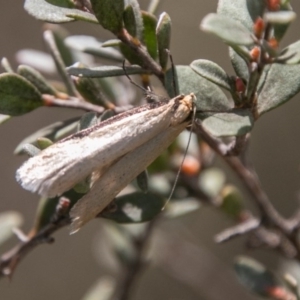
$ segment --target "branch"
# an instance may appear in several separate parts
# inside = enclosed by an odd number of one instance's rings
[[[212,136],[204,129],[200,120],[196,120],[194,128],[195,132],[202,137],[213,150],[217,152],[242,180],[243,183],[253,198],[260,210],[262,217],[263,222],[267,220],[275,226],[280,229],[286,234],[289,235],[295,230],[299,228],[300,214],[296,214],[296,216],[290,220],[285,219],[279,214],[270,201],[267,195],[262,188],[256,174],[245,166],[238,157],[229,157],[225,156],[224,147],[222,143]]]
[[[81,109],[87,111],[92,111],[101,114],[106,110],[102,107],[97,105],[92,104],[88,102],[82,101],[77,98],[73,97],[65,100],[59,99],[47,94],[43,94],[42,96],[42,100],[43,100],[45,106],[61,107],[68,108]],[[128,105],[126,106],[118,107],[114,106],[113,111],[117,114],[128,110],[132,108],[134,106]]]
[[[243,235],[252,231],[256,229],[260,226],[260,220],[257,219],[253,217],[252,217],[240,224],[234,226],[223,231],[215,236],[215,242],[218,243],[224,243],[222,242],[228,241],[238,236]]]
[[[137,55],[141,59],[143,63],[143,67],[146,69],[151,70],[152,73],[157,76],[162,83],[164,83],[164,74],[161,67],[159,65],[156,61],[152,59],[147,50],[140,42],[138,39],[134,38],[128,33],[126,29],[123,28],[117,37],[125,44],[129,46]]]
[[[61,228],[69,224],[71,219],[67,215],[67,210],[69,209],[70,201],[62,196],[56,208],[56,211],[52,219],[52,222],[47,225],[43,228],[37,233],[33,236],[22,242],[9,251],[2,255],[0,259],[0,278],[5,276],[12,277],[14,271],[22,259],[29,253],[39,245],[47,243],[53,243],[54,241],[52,234]]]
[[[150,221],[142,237],[135,240],[135,245],[134,243],[136,254],[135,259],[128,265],[126,277],[122,283],[122,285],[120,288],[120,292],[118,298],[120,300],[127,300],[131,299],[131,294],[133,286],[137,278],[142,270],[144,266],[144,253],[149,241],[154,228],[157,223],[160,219],[160,215],[151,221]]]

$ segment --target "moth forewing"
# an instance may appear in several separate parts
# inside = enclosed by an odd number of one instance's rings
[[[110,167],[94,184],[88,193],[81,198],[72,209],[70,213],[72,220],[71,229],[71,233],[75,233],[86,223],[97,216],[115,197],[120,191],[124,188],[163,152],[186,127],[188,123],[184,122],[167,128],[153,138],[148,141],[123,157]]]
[[[37,192],[43,196],[50,197],[55,197],[70,189],[77,183],[83,180],[90,174],[97,170],[101,172],[102,168],[106,169],[119,158],[147,142],[169,127],[182,122],[186,119],[190,112],[194,98],[193,94],[184,97],[180,96],[173,99],[166,103],[140,107],[129,112],[118,115],[99,124],[79,132],[49,147],[27,161],[17,171],[16,178],[24,188],[33,192]]]

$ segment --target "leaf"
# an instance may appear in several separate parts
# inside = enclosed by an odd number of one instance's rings
[[[264,15],[265,20],[266,18],[266,22],[273,24],[289,24],[295,20],[297,15],[296,14],[295,12],[291,11],[278,11],[276,12],[266,12]]]
[[[101,25],[106,29],[117,35],[121,30],[123,27],[123,18],[124,4],[124,0],[91,0],[92,7],[96,17]]]
[[[98,78],[116,76],[121,76],[125,75],[124,70],[122,67],[112,66],[103,66],[91,68],[84,68],[72,67],[72,66],[67,68],[68,73],[71,75],[81,77]],[[145,70],[138,66],[129,66],[125,68],[128,75],[141,74],[147,74],[150,72],[146,70]]]
[[[259,9],[255,8],[255,9],[250,7],[248,2],[250,2],[252,7],[253,2],[265,2],[260,0],[241,0],[237,1],[227,0],[219,0],[218,3],[217,13],[223,16],[225,16],[242,24],[252,33],[253,27],[253,18],[255,18],[256,14],[259,14]],[[232,65],[238,76],[247,80],[248,78],[248,69],[246,64],[244,60],[241,56],[238,46],[235,51],[229,47],[229,51]]]
[[[63,81],[66,87],[68,94],[72,96],[76,96],[77,94],[76,89],[71,79],[68,75],[66,71],[66,66],[60,53],[59,50],[56,40],[55,34],[50,30],[46,30],[43,34],[44,40],[52,56],[56,66],[57,70]]]
[[[0,115],[0,125],[4,123],[10,119],[11,117],[12,116],[1,114]]]
[[[64,40],[66,45],[71,48],[75,50],[93,55],[98,57],[110,59],[114,61],[121,62],[124,60],[124,59],[120,52],[117,50],[111,47],[107,48],[102,47],[103,43],[102,43],[92,36],[79,35],[77,36],[70,36],[68,37]]]
[[[17,212],[13,211],[8,211],[0,213],[0,245],[7,241],[8,239],[14,235],[13,230],[13,229],[21,226],[23,222],[23,218],[21,214]]]
[[[111,277],[105,276],[107,277],[102,277],[94,284],[88,290],[82,299],[83,300],[108,300],[112,299],[114,293],[117,285],[115,280]]]
[[[298,64],[300,61],[300,40],[290,45],[283,49],[276,60],[277,62],[281,62],[285,64]]]
[[[25,78],[37,88],[41,94],[44,94],[57,95],[58,91],[57,91],[50,85],[48,83],[41,73],[29,66],[24,65],[20,65],[17,70],[18,74]]]
[[[137,176],[136,181],[138,186],[141,190],[143,193],[147,193],[148,191],[148,174],[147,169],[145,170]]]
[[[225,183],[226,179],[224,172],[221,169],[217,168],[210,168],[201,172],[199,179],[199,185],[202,191],[208,196],[213,198],[219,195],[219,194]]]
[[[84,77],[79,77],[73,80],[76,86],[77,90],[82,96],[85,100],[92,103],[97,105],[102,106],[107,109],[115,108],[114,107],[114,105],[110,102],[102,91],[101,86],[98,80],[93,79]]]
[[[229,17],[211,13],[204,18],[201,23],[201,29],[206,32],[213,34],[220,38],[229,44],[250,46],[254,44],[254,40],[251,33],[245,26]]]
[[[263,18],[266,6],[266,5],[265,1],[257,0],[246,0],[247,8],[248,12],[251,17],[251,18],[254,23],[257,19],[259,17]]]
[[[29,112],[43,105],[41,95],[39,92],[32,84],[22,77],[16,74],[5,73],[0,75],[0,113],[15,116],[21,115]]]
[[[137,39],[142,40],[144,27],[141,11],[138,2],[135,0],[128,0],[128,4],[125,8],[123,14],[123,18],[125,27],[130,34],[134,37],[139,38]]]
[[[38,51],[30,49],[25,49],[17,52],[16,57],[16,59],[19,63],[30,66],[35,69],[41,72],[45,73],[52,74],[56,73],[56,68],[52,58],[50,54],[40,51]]]
[[[25,0],[24,8],[29,14],[42,21],[53,23],[62,23],[74,21],[77,19],[79,19],[94,23],[98,23],[94,15],[90,13],[81,11],[82,10],[59,7],[51,4],[44,0]]]
[[[73,2],[70,0],[45,0],[49,3],[56,6],[68,8],[75,8],[74,2]]]
[[[233,136],[239,136],[244,135],[252,130],[254,123],[254,119],[252,114],[250,110],[246,109],[235,109],[230,112],[220,113],[198,113],[196,117],[202,120],[202,125],[213,135],[218,137]]]
[[[164,211],[164,215],[169,218],[176,218],[181,216],[192,212],[199,209],[201,206],[200,201],[198,201],[192,198],[186,198],[188,199],[180,200],[173,200],[169,202]]]
[[[300,91],[300,65],[292,65],[272,64],[264,80],[264,84],[258,96],[257,105],[257,117],[266,112],[280,105],[281,105],[289,100]]]
[[[160,16],[158,21],[157,23],[156,32],[158,51],[159,57],[159,61],[162,68],[164,71],[167,67],[167,65],[169,56],[167,52],[166,53],[166,49],[170,50],[171,34],[171,19],[169,15],[167,13],[163,12]]]
[[[144,25],[143,38],[144,44],[145,44],[148,51],[148,52],[153,59],[156,59],[157,55],[157,43],[156,32],[157,20],[155,16],[147,12],[143,11],[142,14],[143,21]]]
[[[179,94],[188,94],[193,93],[197,96],[196,104],[197,110],[205,111],[206,110],[213,110],[222,111],[231,109],[233,106],[233,102],[227,98],[223,92],[216,84],[212,83],[206,79],[194,72],[191,67],[187,66],[176,66],[176,73],[175,82],[179,89]],[[170,96],[171,97],[175,97],[173,84],[174,76],[171,69],[167,69],[166,76],[165,85]]]
[[[40,129],[24,139],[19,144],[14,151],[14,154],[22,154],[22,150],[24,145],[27,144],[32,144],[37,145],[36,142],[38,138],[43,137],[47,138],[53,141],[57,141],[63,137],[75,132],[76,127],[77,129],[78,121],[79,117],[74,117],[76,118],[69,119],[69,120],[56,122],[52,124]]]
[[[14,73],[14,71],[10,63],[7,58],[6,59],[5,57],[1,59],[1,65],[6,72],[9,73]]]
[[[241,56],[241,54],[236,51],[231,47],[229,47],[229,54],[231,61],[233,67],[237,75],[241,78],[248,80],[249,76],[249,71],[247,65],[245,61]]]
[[[252,2],[264,2],[260,0],[241,0],[237,1],[227,0],[219,0],[218,3],[217,13],[220,15],[225,16],[233,20],[237,21],[244,26],[251,32],[253,27],[253,19],[255,15],[259,13],[259,10],[251,8],[250,7],[248,3],[249,1]],[[251,16],[249,12],[249,10],[251,12]]]
[[[240,282],[242,284],[246,287],[251,291],[261,296],[266,297],[270,296],[270,290],[275,287],[283,287],[281,282],[273,273],[266,269],[267,268],[257,261],[249,257],[241,256],[235,259],[234,268]]]
[[[111,210],[107,209],[101,213],[101,217],[113,220],[119,223],[137,223],[149,221],[153,219],[156,215],[160,213],[165,204],[165,199],[157,195],[150,193],[137,192],[119,197],[115,200],[116,208]]]
[[[198,75],[188,66],[176,66],[176,81],[180,94],[188,94],[192,92],[196,95],[197,99],[195,104],[198,112],[197,117],[203,120],[203,126],[210,132],[216,136],[228,136],[243,135],[251,130],[253,123],[252,113],[248,110],[244,109],[243,110],[233,109],[233,101],[227,98],[221,89],[217,85]],[[173,97],[174,95],[172,82],[174,77],[170,68],[166,74],[166,81],[165,85],[170,96]]]
[[[54,24],[47,24],[44,29],[51,31],[52,34],[58,51],[63,62],[65,66],[69,66],[73,64],[77,61],[76,55],[73,52],[65,43],[65,39],[68,37],[69,33],[65,28],[60,25]]]
[[[290,25],[290,23],[286,23],[284,24],[273,24],[274,32],[274,36],[278,42],[283,38],[287,30]],[[293,10],[289,2],[287,0],[285,4],[281,3],[281,12],[285,11],[289,12]]]
[[[244,210],[243,200],[243,196],[240,192],[235,186],[231,185],[227,185],[221,190],[222,203],[220,207],[229,217],[235,219],[236,221],[240,217],[240,213]]]
[[[208,60],[203,59],[199,59],[194,61],[193,61],[190,65],[193,70],[198,74],[212,82],[225,89],[229,91],[231,91],[231,87],[232,83],[230,78],[228,75],[220,66],[213,62]]]

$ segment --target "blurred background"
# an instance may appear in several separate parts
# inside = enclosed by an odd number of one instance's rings
[[[156,232],[158,236],[162,233],[168,234],[175,241],[185,240],[180,249],[166,243],[164,251],[174,251],[173,256],[181,259],[169,262],[174,268],[157,262],[149,265],[148,269],[140,275],[132,299],[170,299],[174,300],[185,299],[193,300],[200,299],[216,300],[225,298],[232,300],[256,298],[239,285],[231,268],[233,258],[240,254],[250,255],[260,260],[273,269],[286,264],[273,253],[260,250],[252,253],[243,247],[243,239],[238,239],[223,245],[216,245],[213,241],[213,236],[231,223],[212,209],[204,207],[195,212],[174,220],[165,221]],[[56,242],[51,245],[42,245],[29,254],[19,266],[11,281],[0,280],[0,298],[4,300],[46,300],[59,299],[68,300],[81,299],[85,293],[102,275],[107,274],[107,268],[99,263],[102,254],[94,250],[102,243],[98,233],[102,221],[93,221],[77,234],[70,236],[67,229],[62,230],[55,234]],[[299,137],[300,119],[300,99],[298,95],[285,105],[263,116],[255,125],[251,138],[250,155],[265,190],[278,210],[288,217],[299,204],[299,183],[300,141]],[[1,192],[0,211],[14,210],[22,212],[25,221],[23,228],[25,232],[31,227],[39,197],[22,189],[15,181],[15,172],[25,158],[13,156],[13,151],[20,141],[38,128],[48,125],[55,121],[80,115],[79,111],[52,109],[40,109],[23,116],[14,118],[0,127],[0,167],[1,173],[0,188]],[[227,54],[227,49],[221,41],[200,31],[198,26],[205,15],[216,10],[217,1],[191,0],[180,1],[162,0],[159,9],[159,13],[166,11],[172,18],[172,37],[171,50],[176,64],[187,64],[196,59],[202,58],[211,60],[222,66],[230,74],[234,74]],[[7,57],[16,67],[15,54],[18,50],[26,48],[45,50],[42,38],[42,23],[27,14],[23,9],[23,1],[2,1],[0,13],[0,57]],[[103,40],[113,37],[108,33],[97,26],[79,22],[65,25],[71,33],[92,35]],[[299,30],[300,22],[298,18],[292,25],[283,41],[283,47],[299,39]],[[9,249],[17,242],[16,237],[0,248],[1,253]],[[295,11],[300,13],[300,1],[291,1]],[[228,171],[229,179],[238,184],[237,179]],[[141,8],[146,9],[148,1],[140,1]],[[179,280],[180,271],[186,280]],[[297,266],[293,272],[300,272]]]

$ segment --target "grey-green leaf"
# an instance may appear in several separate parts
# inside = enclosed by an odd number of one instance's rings
[[[101,277],[96,283],[91,286],[85,294],[82,300],[108,300],[112,299],[114,293],[117,285],[115,279],[111,277],[107,276],[108,277]],[[101,258],[103,258],[102,255]]]
[[[140,188],[142,192],[147,193],[148,191],[148,174],[147,169],[143,171],[136,177],[137,184],[139,188]]]
[[[266,269],[267,268],[257,261],[249,257],[241,256],[236,259],[234,265],[234,269],[241,284],[242,284],[250,290],[255,293],[261,296],[265,297],[269,296],[269,292],[271,288],[282,287],[282,283],[279,280],[273,273]]]
[[[123,18],[124,4],[124,0],[91,0],[92,7],[96,17],[101,25],[106,29],[112,32],[117,35],[121,30],[123,27]]]
[[[90,68],[84,68],[72,67],[67,68],[67,70],[70,75],[81,77],[99,78],[106,77],[121,76],[125,75],[124,71],[122,67],[112,66],[105,66]],[[131,75],[136,74],[146,74],[150,72],[148,71],[147,71],[138,66],[127,66],[126,69],[127,74]]]
[[[111,47],[102,47],[102,43],[95,38],[96,37],[81,35],[77,35],[79,36],[70,36],[65,39],[65,44],[69,47],[75,50],[93,55],[98,57],[110,59],[114,61],[122,62],[124,59],[120,52],[117,50]]]
[[[206,32],[213,34],[220,38],[229,44],[250,46],[254,44],[253,36],[249,30],[242,24],[236,21],[229,17],[224,16],[212,13],[204,18],[201,23],[201,29]]]
[[[265,10],[266,6],[266,2],[265,1],[257,0],[246,0],[247,7],[249,15],[250,15],[253,22],[255,22],[256,21],[258,17],[263,17]],[[242,2],[241,0],[240,2]]]
[[[101,217],[107,218],[115,221],[119,223],[137,223],[149,221],[153,219],[156,215],[160,213],[165,204],[165,199],[157,195],[150,193],[136,192],[134,193],[118,197],[115,203],[116,205],[116,209],[103,211],[101,214]]]
[[[249,10],[250,10],[247,2],[249,1],[254,2],[252,1],[257,1],[264,2],[260,0],[240,0],[236,1],[228,0],[219,0],[218,3],[217,13],[223,16],[226,16],[231,19],[237,21],[241,24],[242,24],[250,31],[252,31],[253,26],[253,22],[252,15],[249,14]],[[252,8],[251,7],[252,12],[256,15],[258,12],[257,10],[256,14]]]
[[[50,125],[40,129],[24,139],[19,144],[14,151],[14,154],[22,154],[22,150],[24,145],[27,144],[32,144],[37,145],[36,143],[37,139],[41,137],[45,137],[51,140],[56,141],[62,138],[63,137],[75,132],[76,129],[78,124],[78,117],[70,119],[69,120],[56,122]]]
[[[201,207],[201,205],[200,201],[192,198],[187,198],[189,199],[179,200],[173,200],[169,202],[164,211],[164,215],[169,218],[176,218],[189,213],[193,212],[197,210]]]
[[[225,89],[229,91],[231,91],[231,84],[232,86],[231,80],[227,73],[220,66],[213,62],[208,60],[203,59],[199,59],[194,61],[193,61],[190,65],[193,70],[198,74],[212,82]]]
[[[12,116],[1,114],[0,115],[0,125],[4,123],[10,119],[11,117]]]
[[[231,61],[233,67],[237,75],[241,78],[248,80],[249,76],[249,71],[246,62],[241,56],[241,55],[236,52],[232,47],[229,47],[229,54]]]
[[[201,119],[204,127],[213,135],[218,137],[233,136],[238,136],[243,135],[251,131],[254,124],[254,119],[252,114],[250,110],[244,109],[236,109],[232,111],[224,113],[198,113],[197,118]]]
[[[137,0],[128,0],[128,4],[125,8],[123,14],[123,16],[124,24],[127,30],[133,37],[137,37],[140,40],[142,40],[144,27],[143,29],[143,23],[141,11],[138,3]]]
[[[147,12],[143,11],[142,10],[142,15],[144,26],[143,37],[143,41],[148,51],[148,52],[153,59],[156,59],[157,55],[157,43],[156,32],[157,20],[155,16]]]
[[[1,65],[7,73],[14,73],[14,71],[8,59],[4,57],[4,58],[1,59]]]
[[[66,71],[66,66],[64,61],[59,50],[55,36],[54,32],[50,30],[46,30],[43,34],[46,44],[54,60],[57,70],[61,77],[65,85],[69,95],[73,96],[77,95],[76,89],[71,79],[68,75]]]
[[[194,72],[191,67],[187,66],[176,66],[176,85],[178,86],[180,94],[188,94],[193,93],[197,96],[196,104],[197,110],[205,111],[210,110],[222,111],[226,111],[230,110],[233,106],[233,101],[229,100],[221,89],[215,84],[211,82]],[[172,69],[168,69],[166,73],[166,80],[165,84],[168,92],[171,97],[175,97],[173,84],[174,76]]]
[[[30,82],[38,89],[40,93],[45,94],[55,95],[58,93],[46,80],[43,76],[41,76],[43,75],[33,68],[29,66],[24,65],[20,65],[17,70],[18,74],[20,75],[26,79]]]
[[[296,13],[292,11],[279,11],[277,12],[269,12],[265,13],[264,17],[267,22],[273,24],[288,24],[292,22],[296,19]]]
[[[281,62],[285,64],[298,64],[300,61],[300,40],[290,45],[289,46],[282,50],[280,54],[276,60],[277,62]]]
[[[176,80],[180,95],[181,94],[188,94],[192,92],[196,95],[197,99],[195,104],[198,112],[197,117],[202,119],[204,127],[215,136],[231,136],[242,135],[250,131],[253,125],[253,120],[252,113],[248,110],[241,110],[233,109],[233,101],[227,98],[221,89],[215,84],[197,74],[188,66],[176,66],[177,79]],[[169,69],[166,74],[166,87],[170,96],[174,97],[173,84],[173,75],[171,69]]]
[[[8,211],[0,213],[0,245],[7,241],[8,239],[14,235],[13,230],[14,228],[19,227],[22,225],[23,221],[22,215],[20,213],[13,211]]]
[[[160,16],[157,25],[156,31],[156,35],[158,47],[159,60],[161,67],[165,70],[167,67],[168,60],[169,56],[166,50],[166,49],[170,50],[171,34],[171,19],[169,15],[165,12],[163,12]]]
[[[272,65],[267,75],[264,79],[264,84],[258,96],[257,105],[257,117],[266,112],[288,101],[289,100],[300,91],[300,64],[292,65],[272,64]]]
[[[75,9],[59,7],[51,4],[44,0],[25,0],[24,9],[31,15],[40,20],[52,23],[62,23],[74,21],[77,19],[79,19],[94,23],[98,23],[94,15],[90,13]]]
[[[37,89],[29,82],[25,79],[19,75],[15,74],[9,74],[5,73],[0,75],[0,113],[15,116],[21,115],[29,112],[43,105],[41,95]]]

